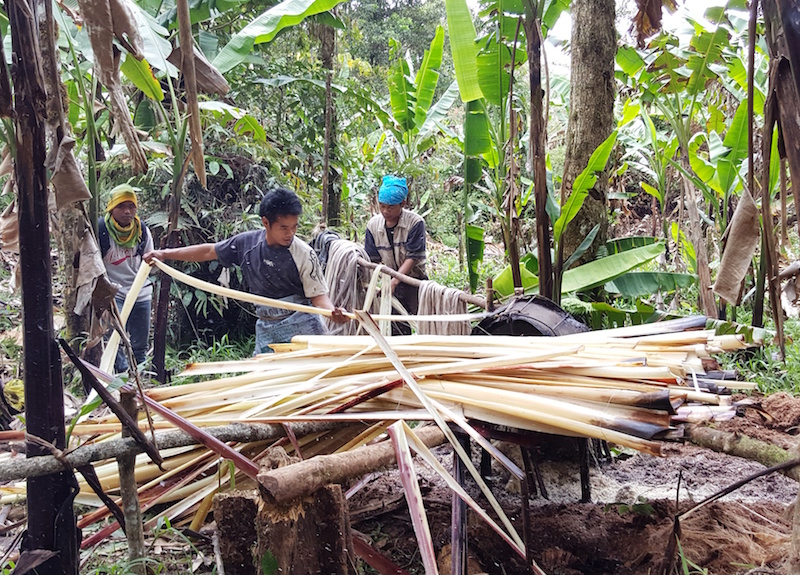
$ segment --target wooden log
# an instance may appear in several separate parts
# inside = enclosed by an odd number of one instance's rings
[[[124,517],[124,529],[128,545],[128,555],[131,571],[136,575],[146,575],[146,566],[142,560],[145,556],[144,534],[139,500],[135,475],[136,463],[136,454],[124,454],[119,456],[117,460],[120,480],[120,495],[123,503]],[[137,409],[134,390],[125,390],[120,392],[120,404],[133,421],[137,419]],[[130,437],[130,430],[123,427],[122,437]]]
[[[317,457],[280,468],[258,473],[258,480],[263,498],[272,504],[289,502],[294,499],[310,495],[326,484],[337,483],[380,469],[391,464],[396,460],[393,446],[389,441],[378,444],[359,448],[351,451]],[[418,438],[429,447],[444,443],[445,439],[443,432],[437,427],[430,426],[417,431]]]
[[[795,459],[795,455],[784,449],[774,445],[742,434],[723,431],[704,426],[692,425],[686,427],[686,437],[695,444],[716,451],[758,462],[767,467],[771,467]],[[796,467],[782,471],[786,476],[800,482],[800,468]]]
[[[133,438],[125,438],[93,443],[84,444],[63,456],[71,466],[77,468],[92,462],[116,458],[125,453],[138,453],[142,451]],[[224,442],[252,442],[282,438],[286,435],[283,425],[234,423],[230,425],[206,428],[203,430]],[[46,475],[62,471],[65,465],[54,456],[42,456],[28,459],[21,458],[0,463],[0,481],[9,481]],[[173,430],[156,433],[159,449],[164,449],[194,445],[199,443],[187,433],[182,431]],[[329,422],[311,422],[290,425],[297,436],[303,436],[350,424],[340,424]]]

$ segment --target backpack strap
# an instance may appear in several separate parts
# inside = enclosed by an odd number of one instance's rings
[[[146,249],[148,237],[150,232],[147,226],[142,222],[142,238],[137,247],[136,253],[141,258],[144,254]]]
[[[105,257],[106,254],[110,248],[110,236],[106,226],[105,220],[102,217],[98,219],[98,238],[100,246],[101,254],[101,258]]]

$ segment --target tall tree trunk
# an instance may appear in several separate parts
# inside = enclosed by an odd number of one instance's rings
[[[551,252],[550,220],[546,210],[547,199],[546,170],[546,125],[543,110],[543,96],[541,72],[541,24],[536,15],[536,7],[528,0],[524,24],[527,45],[530,88],[530,144],[535,198],[535,207],[537,238],[537,255],[539,267],[539,294],[550,299],[560,300],[553,292],[553,274]]]
[[[332,80],[336,47],[336,33],[333,27],[326,25],[322,25],[316,30],[321,43],[320,52],[320,58],[322,66],[326,71],[325,112],[325,133],[322,187],[322,220],[332,227],[340,224],[341,199],[335,185],[336,171],[332,169],[331,163],[335,155],[336,121],[336,111],[333,99]]]
[[[574,0],[571,6],[572,17],[571,50],[571,76],[570,111],[566,141],[566,153],[562,191],[562,201],[571,193],[573,184],[578,175],[585,169],[592,153],[611,133],[614,127],[613,109],[614,99],[614,60],[616,51],[615,12],[614,0]],[[561,273],[560,264],[572,254],[595,225],[600,224],[599,231],[592,246],[581,261],[592,259],[594,252],[607,240],[607,199],[608,177],[604,171],[590,191],[582,208],[566,229],[561,241],[562,249],[557,267],[557,273]]]
[[[22,282],[24,370],[27,432],[58,449],[65,449],[65,433],[60,353],[55,341],[52,310],[52,281],[50,249],[47,176],[45,168],[45,94],[39,43],[33,7],[25,0],[9,0],[5,5],[11,25],[15,68],[16,152],[15,172],[19,201],[20,263]],[[27,491],[38,495],[28,499],[28,529],[23,545],[23,551],[46,550],[56,553],[35,571],[40,575],[78,575],[77,531],[72,501],[77,491],[77,483],[71,470],[28,480]],[[30,458],[48,452],[48,448],[29,440],[27,453]]]

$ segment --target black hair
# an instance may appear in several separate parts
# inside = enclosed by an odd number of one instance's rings
[[[266,218],[272,225],[279,217],[289,215],[300,215],[302,212],[302,205],[297,195],[292,191],[285,188],[276,188],[265,195],[260,203],[259,215]]]

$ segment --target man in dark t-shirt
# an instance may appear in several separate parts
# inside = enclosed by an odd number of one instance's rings
[[[250,292],[265,297],[332,310],[334,323],[347,321],[342,308],[335,308],[330,300],[318,258],[312,248],[295,236],[302,207],[298,197],[290,190],[279,188],[267,194],[262,200],[259,211],[265,230],[257,230],[241,233],[221,242],[151,251],[143,256],[148,263],[153,259],[201,262],[215,260],[225,267],[239,266]],[[256,309],[258,319],[256,323],[256,354],[272,352],[269,344],[289,342],[294,335],[305,334],[318,335],[326,332],[319,315],[295,312],[275,307],[258,305]]]

